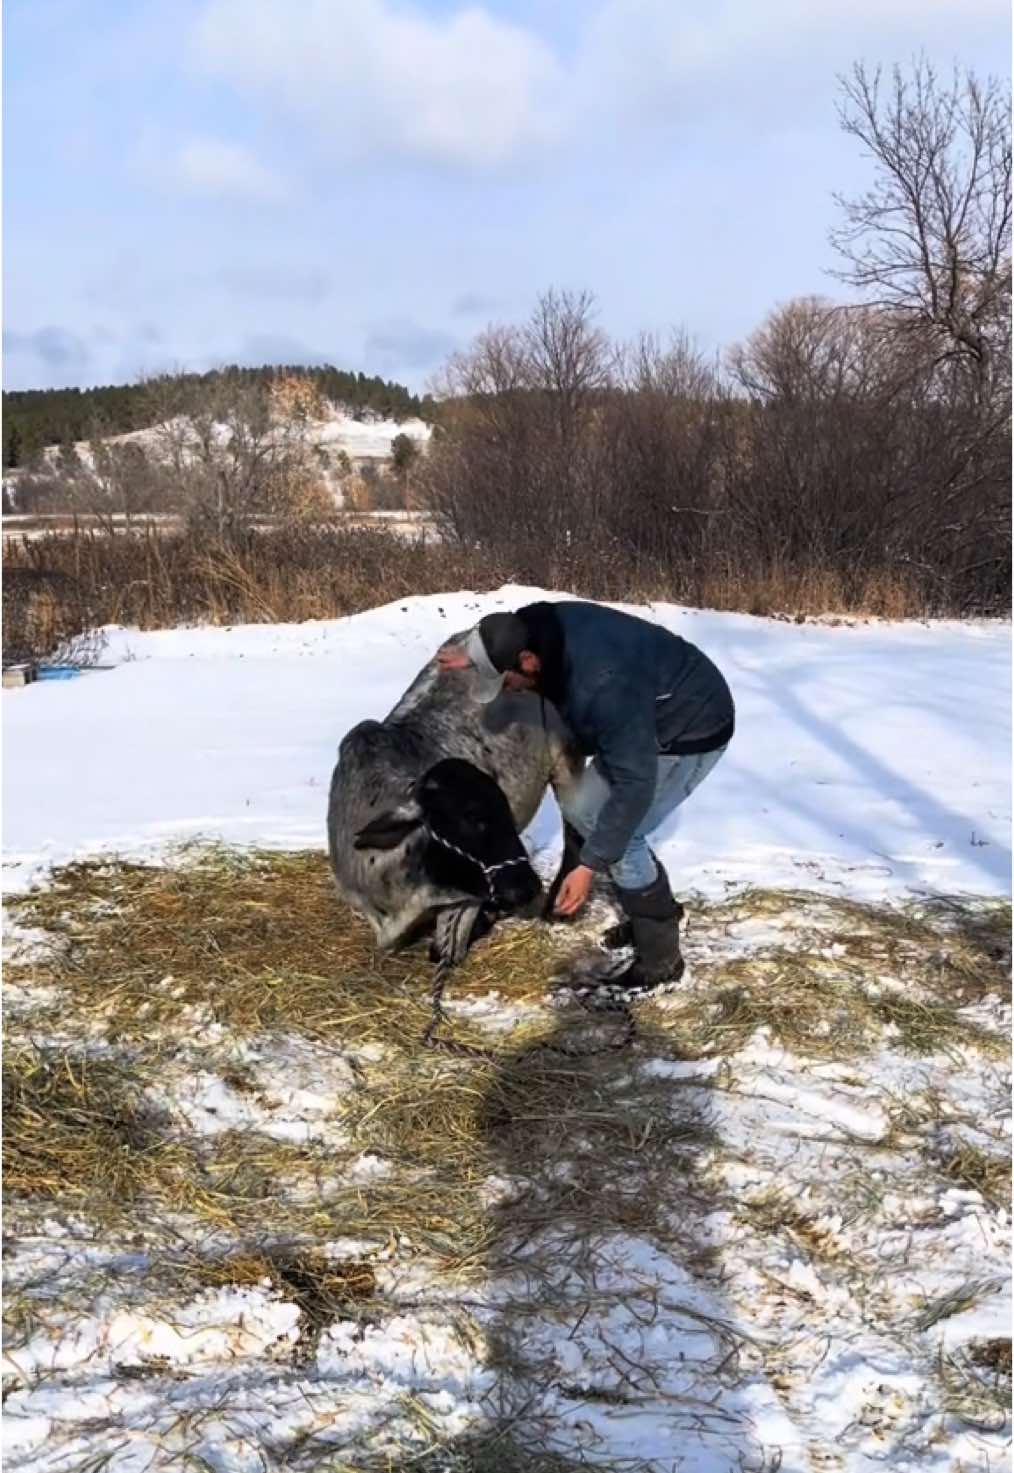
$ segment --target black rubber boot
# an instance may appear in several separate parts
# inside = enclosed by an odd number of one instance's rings
[[[606,930],[599,939],[599,945],[608,950],[619,950],[635,946],[634,933],[631,919],[625,919]],[[673,898],[675,909],[675,918],[677,926],[684,916],[684,907]],[[660,875],[665,876],[665,871],[653,851],[651,856]],[[619,887],[614,886],[615,895],[623,907],[622,893]],[[636,894],[642,892],[627,892]]]
[[[564,821],[564,848],[559,869],[552,883],[544,906],[543,915],[546,921],[560,923],[571,918],[554,916],[554,907],[564,881],[580,862],[580,856],[584,842],[582,835],[571,825]]]
[[[672,895],[668,877],[663,867],[656,861],[658,874],[650,886],[630,891],[617,887],[621,905],[627,916],[635,958],[630,968],[608,979],[610,987],[627,994],[659,991],[680,982],[685,966],[679,946],[678,923],[683,910]]]

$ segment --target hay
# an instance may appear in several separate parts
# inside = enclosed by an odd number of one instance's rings
[[[301,1313],[301,1325],[295,1356],[300,1360],[311,1358],[315,1353],[322,1331],[336,1319],[348,1316],[358,1302],[372,1300],[376,1291],[376,1275],[370,1263],[362,1260],[335,1261],[314,1250],[300,1252],[275,1248],[267,1252],[250,1251],[227,1255],[218,1259],[192,1259],[179,1266],[185,1268],[191,1281],[208,1288],[269,1286],[282,1297],[296,1304]]]
[[[3,1153],[5,1188],[13,1194],[78,1203],[112,1201],[129,1203],[178,1179],[187,1164],[186,1152],[165,1137],[166,1120],[147,1103],[127,1063],[109,1058],[29,1046],[12,1046],[5,1050],[3,1085]]]
[[[431,1017],[427,983],[431,971],[423,949],[388,958],[377,955],[369,927],[337,902],[326,859],[318,852],[280,854],[193,847],[180,851],[176,867],[90,860],[57,868],[50,886],[8,900],[16,920],[52,938],[46,955],[12,960],[7,978],[60,987],[80,1020],[97,1024],[110,1037],[141,1041],[157,1033],[190,1036],[203,1019],[238,1033],[290,1032],[316,1039],[410,1048]],[[535,1000],[545,992],[550,976],[544,932],[531,928],[503,928],[492,945],[477,948],[454,976],[454,996],[482,995],[494,989],[514,1001]]]
[[[34,1035],[72,1023],[89,1045],[59,1052],[23,1047],[8,1058],[7,1187],[14,1196],[81,1203],[105,1223],[137,1222],[145,1199],[244,1242],[270,1219],[274,1234],[313,1242],[325,1234],[409,1241],[454,1272],[467,1272],[546,1227],[581,1223],[592,1206],[603,1229],[662,1233],[710,1131],[669,1080],[629,1082],[638,1051],[583,1061],[530,1052],[530,1043],[571,1037],[572,1018],[537,1006],[498,1044],[495,1062],[451,1060],[421,1049],[432,971],[424,950],[379,958],[367,926],[337,902],[325,856],[191,846],[169,867],[118,860],[81,862],[55,869],[49,886],[8,901],[18,923],[49,939],[8,964],[7,985],[26,985],[45,1000],[30,1016]],[[692,913],[690,985],[673,998],[639,1008],[640,1052],[658,1057],[735,1054],[760,1028],[801,1057],[858,1056],[884,1041],[923,1053],[970,1046],[1000,1053],[1004,1041],[958,1013],[961,996],[1004,986],[1002,907],[952,901],[888,910],[802,893],[754,890]],[[154,1107],[167,1057],[196,1057],[241,1092],[255,1089],[249,1070],[214,1042],[214,1024],[225,1039],[295,1034],[353,1061],[356,1083],[335,1099],[336,1124],[347,1132],[348,1149],[290,1143],[248,1129],[202,1138],[163,1119]],[[452,1000],[497,992],[509,1004],[542,1002],[574,938],[535,924],[502,926],[453,974]],[[800,945],[721,960],[692,957],[699,932],[720,933],[745,920],[784,917],[804,922]],[[365,1149],[389,1162],[390,1175],[357,1185],[346,1168]],[[482,1185],[497,1174],[516,1183],[509,1210],[488,1211]],[[489,1046],[489,1035],[453,1018],[454,1035]],[[870,971],[900,977],[903,987],[876,988]]]
[[[959,1006],[993,995],[1010,1000],[1012,906],[1006,898],[935,895],[899,905],[876,905],[842,896],[818,895],[804,891],[751,888],[706,911],[707,925],[726,928],[746,920],[793,918],[793,953],[825,959],[830,946],[839,949],[846,968],[868,974],[889,974],[900,982],[927,989],[936,1000]]]
[[[7,980],[57,988],[75,1017],[114,1040],[189,1039],[202,1023],[219,1024],[233,1035],[282,1031],[341,1045],[377,1044],[401,1052],[413,1049],[429,1018],[429,965],[424,949],[380,958],[367,925],[337,902],[325,856],[317,852],[278,853],[189,846],[171,867],[116,861],[87,861],[55,869],[50,886],[9,900],[17,921],[52,938],[47,953],[10,962]],[[722,904],[694,908],[690,944],[701,929],[721,932],[744,920],[793,916],[793,945],[723,962],[693,961],[695,984],[684,994],[686,1005],[653,1010],[653,1020],[687,1054],[733,1053],[758,1028],[767,1027],[787,1048],[816,1056],[867,1051],[890,1023],[904,1048],[930,1053],[965,1043],[1002,1050],[1004,1044],[956,1013],[970,999],[1009,992],[1010,907],[1004,903],[939,899],[905,907],[876,907],[837,897],[753,889]],[[519,924],[500,928],[453,974],[452,999],[496,992],[511,1003],[537,1003],[550,988],[568,940],[558,930]],[[455,1020],[455,1037],[488,1044],[488,1038]],[[901,985],[888,991],[870,988],[870,975],[889,975]],[[527,1043],[546,1031],[544,1021],[524,1036]],[[510,1053],[523,1035],[513,1033]]]
[[[673,997],[639,1007],[635,1048],[582,1061],[530,1049],[533,1042],[573,1041],[574,1017],[543,1005],[563,960],[574,957],[574,932],[517,923],[498,928],[454,974],[450,989],[453,1036],[490,1047],[491,1036],[454,1011],[455,1001],[497,992],[524,1020],[494,1041],[495,1060],[456,1060],[422,1049],[432,971],[424,949],[380,959],[368,928],[336,901],[325,856],[192,847],[171,868],[120,861],[76,863],[54,871],[50,886],[8,901],[32,939],[6,968],[13,997],[5,1086],[5,1152],[13,1231],[34,1227],[55,1209],[145,1252],[144,1291],[172,1297],[224,1285],[264,1284],[301,1308],[297,1358],[308,1356],[331,1319],[376,1316],[382,1271],[373,1256],[423,1262],[462,1284],[495,1274],[522,1286],[502,1316],[521,1327],[501,1369],[510,1385],[537,1385],[546,1368],[525,1362],[524,1316],[573,1308],[558,1265],[583,1278],[588,1306],[613,1303],[598,1285],[601,1243],[620,1232],[659,1242],[692,1273],[716,1269],[685,1229],[688,1212],[712,1210],[715,1190],[708,1168],[715,1146],[700,1081],[641,1070],[644,1059],[733,1055],[760,1029],[801,1057],[856,1057],[884,1044],[926,1052],[1005,1048],[999,1037],[961,1013],[963,1004],[1004,993],[1003,907],[950,901],[887,911],[837,899],[758,890],[692,912],[688,985]],[[274,1037],[301,1036],[308,1057],[342,1064],[324,1139],[298,1143],[246,1127],[202,1135],[173,1114],[173,1084],[196,1070],[214,1074],[257,1110],[262,1080],[244,1042],[270,1067]],[[329,1446],[329,1468],[417,1467],[431,1473],[567,1473],[577,1463],[517,1444],[517,1418],[444,1447],[424,1405],[407,1398],[394,1409],[417,1426],[419,1454],[388,1460],[376,1444],[347,1463]],[[740,1205],[755,1230],[789,1233],[812,1258],[833,1258],[834,1241],[774,1189]],[[722,933],[752,919],[791,920],[793,942],[745,955],[721,945]],[[959,1148],[936,1168],[998,1200],[998,1159]],[[7,1297],[14,1342],[30,1337],[45,1312],[31,1284]],[[352,1166],[365,1150],[382,1158],[388,1173],[358,1180]],[[659,1290],[647,1283],[629,1290],[650,1322]],[[319,1245],[339,1238],[357,1239],[356,1257],[329,1257]],[[89,1292],[84,1279],[60,1286],[66,1303]],[[953,1405],[973,1403],[951,1366]]]
[[[1003,1156],[989,1152],[967,1141],[959,1140],[942,1161],[943,1173],[947,1179],[966,1189],[977,1191],[994,1208],[1010,1208],[1012,1197],[1011,1161],[1009,1153]]]
[[[886,989],[878,991],[863,984],[863,975],[847,958],[827,956],[818,952],[777,950],[765,954],[699,966],[694,989],[654,1007],[653,1016],[678,1038],[688,1057],[731,1056],[761,1029],[785,1049],[801,1057],[833,1058],[860,1057],[887,1040],[903,1051],[924,1055],[951,1053],[967,1045],[1001,1057],[1009,1046],[1001,1036],[961,1014],[957,1007]],[[885,1039],[885,1026],[892,1031]]]

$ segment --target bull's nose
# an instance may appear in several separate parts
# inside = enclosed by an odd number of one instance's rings
[[[541,882],[533,870],[514,876],[503,898],[513,913],[527,918],[537,913],[542,890]]]

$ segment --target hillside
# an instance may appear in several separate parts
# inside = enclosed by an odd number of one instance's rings
[[[151,426],[159,418],[148,385],[142,384],[4,392],[2,396],[3,424],[3,468],[12,469],[25,465],[42,447],[86,440],[96,432],[108,438]],[[374,376],[326,367],[267,365],[254,368],[230,366],[207,373],[181,376],[190,386],[210,385],[227,376],[248,384],[267,384],[281,377],[301,377],[312,383],[323,399],[343,406],[353,422],[370,415],[399,424],[412,418],[430,419],[434,405],[428,396],[416,397],[403,385]]]

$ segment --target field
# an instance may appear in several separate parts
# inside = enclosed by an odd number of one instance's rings
[[[127,530],[127,520],[121,513],[102,519],[84,512],[76,516],[70,513],[25,514],[9,513],[2,517],[2,536],[5,543],[23,539],[38,539],[52,533],[67,535],[110,527],[115,532]],[[411,539],[420,537],[434,539],[438,535],[430,517],[421,512],[405,511],[350,511],[338,509],[335,514],[335,525],[349,529],[373,528]],[[146,513],[133,516],[130,525],[134,531],[151,529],[166,532],[180,532],[184,525],[183,517],[171,513],[157,514]],[[255,528],[269,529],[276,524],[266,518],[252,521]]]
[[[648,613],[713,653],[735,689],[740,727],[730,752],[659,843],[687,911],[688,980],[676,996],[638,1008],[635,1046],[579,1063],[538,1045],[589,1037],[589,1023],[560,1002],[556,984],[611,916],[605,891],[576,929],[507,924],[475,951],[452,983],[451,1028],[496,1050],[494,1062],[461,1061],[422,1050],[429,968],[423,953],[378,961],[362,927],[335,902],[322,849],[326,789],[338,739],[358,718],[383,714],[444,636],[537,590],[411,598],[347,619],[296,625],[108,633],[100,671],[5,694],[7,939],[5,1451],[11,1466],[44,1473],[91,1469],[372,1469],[787,1473],[1005,1469],[1010,1442],[1009,627],[998,623],[799,625],[657,605]],[[547,875],[558,851],[558,820],[548,800],[526,838]]]

